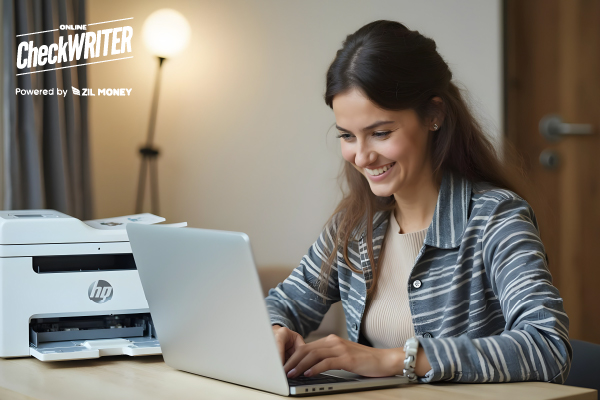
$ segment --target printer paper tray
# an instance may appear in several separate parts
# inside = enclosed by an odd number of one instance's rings
[[[162,354],[158,339],[149,337],[135,337],[131,338],[127,338],[92,340],[86,340],[55,342],[42,343],[36,347],[30,346],[30,355],[42,361],[60,361],[98,358],[103,356],[120,355],[138,356],[149,355],[157,355]]]

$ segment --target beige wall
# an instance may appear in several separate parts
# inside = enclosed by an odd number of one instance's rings
[[[161,215],[171,222],[186,221],[194,227],[242,231],[250,236],[258,265],[296,265],[318,234],[340,197],[336,180],[341,160],[333,128],[334,115],[322,100],[325,72],[346,35],[375,19],[395,19],[434,38],[458,79],[470,90],[478,111],[497,138],[501,119],[501,59],[500,0],[424,0],[418,1],[312,0],[128,1],[89,0],[88,21],[96,22],[133,17],[133,59],[89,66],[90,88],[134,88],[130,98],[92,98],[90,102],[94,189],[97,218],[133,213],[139,161],[137,150],[145,139],[156,63],[143,45],[141,28],[145,18],[156,9],[170,7],[182,12],[192,25],[192,39],[186,53],[165,63],[155,142],[162,151],[159,170],[160,180]]]

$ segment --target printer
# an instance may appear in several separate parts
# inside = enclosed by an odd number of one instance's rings
[[[162,354],[123,223],[105,223],[106,229],[99,229],[77,219],[53,210],[27,210],[23,211],[0,211],[0,358],[33,356],[42,361],[52,361],[96,358],[111,355],[125,355],[136,356]],[[129,218],[129,222],[135,223],[148,217],[165,221],[151,214],[138,214],[138,218]]]

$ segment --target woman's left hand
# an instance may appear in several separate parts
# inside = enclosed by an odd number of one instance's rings
[[[305,376],[313,376],[331,369],[341,369],[361,375],[371,377],[382,377],[402,374],[403,370],[404,351],[400,348],[390,349],[378,349],[362,345],[339,337],[334,334],[307,344],[299,346],[284,365],[284,370],[289,378],[294,378],[304,373]]]

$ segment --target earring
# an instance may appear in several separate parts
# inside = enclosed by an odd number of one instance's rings
[[[436,131],[438,130],[439,126],[436,124],[433,125],[433,130]]]

